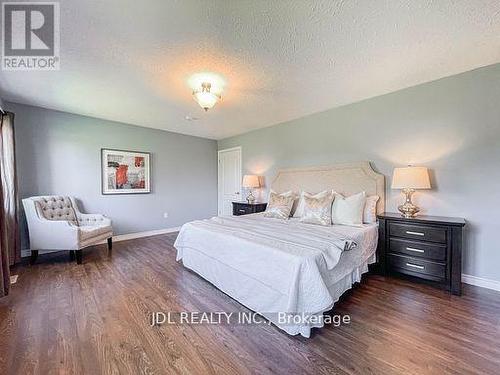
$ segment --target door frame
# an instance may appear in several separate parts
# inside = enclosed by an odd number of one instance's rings
[[[219,150],[218,149],[217,158],[217,191],[218,199],[217,206],[217,216],[221,215],[223,208],[222,198],[221,185],[221,171],[220,164],[221,160],[220,157],[222,153],[235,151],[239,151],[239,165],[238,172],[239,170],[240,192],[240,196],[241,194],[242,168],[242,146],[237,146],[235,147]]]

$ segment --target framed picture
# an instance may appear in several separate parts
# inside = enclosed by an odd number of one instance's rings
[[[101,149],[101,176],[102,194],[106,195],[115,194],[142,194],[151,192],[150,183],[150,153],[134,151],[107,149]]]

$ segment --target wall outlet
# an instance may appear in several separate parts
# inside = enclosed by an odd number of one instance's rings
[[[168,218],[168,214],[169,213],[165,212],[164,211],[163,216],[166,220]]]

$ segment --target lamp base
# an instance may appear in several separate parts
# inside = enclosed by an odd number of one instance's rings
[[[253,204],[254,203],[256,199],[251,190],[250,191],[247,197],[246,198],[246,199],[249,204]]]
[[[401,213],[403,217],[407,218],[411,218],[416,216],[416,215],[420,210],[419,208],[412,203],[411,198],[414,191],[413,189],[403,189],[403,193],[406,195],[406,199],[405,203],[399,206],[398,205],[398,209]]]

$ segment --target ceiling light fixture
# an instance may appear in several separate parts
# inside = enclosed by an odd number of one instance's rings
[[[211,92],[212,86],[211,82],[201,82],[201,88],[193,90],[193,96],[197,103],[206,111],[214,107],[217,102],[222,97],[218,94]]]

